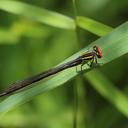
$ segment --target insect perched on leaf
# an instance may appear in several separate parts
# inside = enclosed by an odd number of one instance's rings
[[[43,79],[48,77],[49,76],[53,75],[66,69],[79,65],[81,65],[81,69],[82,71],[82,67],[84,64],[89,62],[88,66],[89,65],[91,68],[93,65],[97,65],[98,63],[98,59],[101,58],[102,58],[102,52],[98,46],[93,46],[93,47],[92,51],[85,52],[85,53],[73,60],[61,65],[56,67],[43,72],[34,76],[30,77],[27,78],[12,84],[4,91],[1,94],[0,92],[0,97],[4,96],[8,94],[10,94],[27,86],[31,84],[39,81]]]

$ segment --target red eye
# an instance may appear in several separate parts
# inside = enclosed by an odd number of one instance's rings
[[[98,46],[97,51],[99,54],[99,56],[97,57],[102,58],[102,52],[100,48]]]

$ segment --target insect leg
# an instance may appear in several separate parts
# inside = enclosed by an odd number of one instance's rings
[[[92,56],[94,57],[90,60],[90,64],[89,62],[88,65],[89,67],[93,67],[94,62],[95,60],[95,56]]]
[[[88,61],[82,60],[81,67],[81,72],[83,70],[82,67],[86,64],[90,66],[87,62]]]
[[[97,57],[96,54],[93,58],[93,61],[91,62],[91,66],[94,67],[98,65]]]

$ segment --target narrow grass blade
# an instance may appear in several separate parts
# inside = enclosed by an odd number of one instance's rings
[[[107,34],[113,30],[114,29],[110,27],[101,23],[91,19],[87,18],[88,17],[77,16],[77,25],[82,28],[90,32],[99,36],[103,36]]]
[[[0,9],[8,12],[14,14],[21,16],[25,16],[24,17],[32,19],[39,22],[44,23],[48,25],[60,28],[69,29],[74,29],[75,27],[75,25],[74,20],[66,16],[65,16],[53,11],[49,11],[49,10],[37,7],[27,4],[26,4],[22,2],[16,1],[5,0],[1,0],[0,3]]]
[[[128,117],[128,97],[122,92],[118,89],[108,80],[107,79],[102,73],[98,72],[98,71],[97,69],[95,73],[95,69],[94,71],[92,71],[89,73],[88,73],[85,75],[86,77],[94,88],[104,97],[114,105],[112,106],[115,106],[121,113],[127,117]]]
[[[10,96],[4,100],[0,103],[0,113],[4,113],[15,108],[15,107],[24,103],[30,100],[34,97],[38,95],[48,91],[61,85],[69,80],[70,80],[78,74],[76,71],[76,70],[75,66],[74,68],[68,69],[52,77],[47,80],[38,83],[38,86],[34,86],[31,88],[26,90]],[[93,46],[96,45],[100,46],[103,52],[103,59],[100,61],[99,59],[99,64],[101,61],[104,65],[105,64],[127,53],[128,53],[128,42],[127,44],[128,38],[128,22],[125,23],[117,28],[109,34],[97,40],[84,49],[74,55],[68,59],[64,61],[64,63],[77,57],[87,50],[88,49]],[[87,69],[84,71],[86,71],[91,67],[87,67],[87,65],[86,65],[82,68]]]

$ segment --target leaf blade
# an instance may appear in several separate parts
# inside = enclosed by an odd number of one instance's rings
[[[56,12],[50,11],[46,9],[37,7],[27,4],[26,4],[22,2],[6,0],[5,2],[5,0],[1,0],[0,3],[0,9],[1,9],[10,13],[26,17],[42,23],[44,23],[48,25],[60,28],[67,29],[74,29],[75,27],[75,25],[74,20],[66,16],[60,14]]]
[[[128,43],[126,43],[128,39],[128,36],[126,36],[128,32],[128,22],[125,23],[117,28],[112,32],[109,34],[97,40],[91,44],[87,47],[77,53],[68,59],[64,61],[64,63],[73,59],[77,57],[87,50],[88,49],[95,45],[99,45],[103,52],[103,57],[101,61],[99,59],[99,62],[103,62],[103,64],[105,64],[127,53],[128,53]],[[61,85],[71,79],[75,77],[77,74],[75,67],[70,69],[65,70],[62,72],[45,81],[42,82],[44,83],[39,83],[38,86],[34,86],[34,87],[24,91],[18,93],[10,96],[6,99],[0,103],[0,113],[3,113],[13,109],[17,106],[22,104],[33,98],[33,97],[45,92],[46,92],[52,89]],[[116,45],[116,48],[120,49],[121,49],[122,52],[118,52],[120,53],[115,56],[111,56],[111,52],[112,54],[113,50],[111,47],[111,46]],[[86,68],[85,72],[86,71],[87,71],[89,67],[87,69],[87,64],[86,66],[85,64],[84,69]],[[110,49],[108,53],[106,53],[107,49]],[[19,99],[15,100],[16,97],[19,97]],[[122,47],[120,47],[120,42],[122,45]],[[109,57],[107,59],[107,56],[110,56],[112,57]],[[115,38],[116,34],[118,36]],[[122,41],[121,39],[123,39],[123,43]],[[11,102],[14,101],[16,102]],[[114,51],[115,52],[116,49]],[[122,51],[123,50],[125,51]]]
[[[89,18],[81,16],[77,16],[77,25],[82,28],[90,32],[99,36],[103,36],[107,34],[113,30],[113,28],[103,24],[99,22]]]

